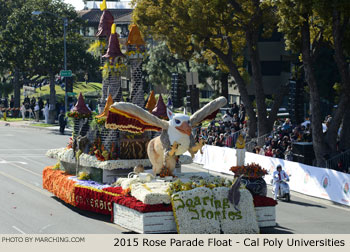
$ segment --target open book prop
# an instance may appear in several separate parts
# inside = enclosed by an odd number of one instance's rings
[[[168,121],[161,119],[136,105],[131,103],[119,102],[113,104],[110,108],[106,123],[106,128],[117,129],[134,133],[142,133],[146,131],[161,131],[161,135],[152,139],[149,143],[147,149],[147,153],[152,166],[154,175],[158,174],[162,177],[167,176],[171,176],[176,166],[176,157],[188,151],[193,155],[199,149],[202,142],[196,144],[192,133],[192,129],[205,120],[209,120],[214,119],[219,109],[227,103],[226,97],[219,97],[206,105],[191,116],[175,113],[167,109]]]

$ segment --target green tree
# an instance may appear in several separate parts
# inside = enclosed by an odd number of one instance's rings
[[[63,18],[68,18],[67,35],[67,68],[73,71],[86,71],[92,67],[97,68],[98,65],[91,55],[86,52],[87,46],[82,37],[78,32],[81,27],[85,24],[79,17],[71,5],[67,5],[60,0],[32,0],[24,1],[20,0],[8,1],[0,0],[1,12],[0,23],[1,27],[0,34],[0,52],[1,58],[6,64],[7,71],[13,72],[14,78],[14,88],[15,106],[19,108],[20,102],[20,78],[37,74],[42,75],[48,75],[50,78],[50,104],[55,105],[56,101],[54,77],[60,70],[64,69],[63,28]],[[33,15],[32,11],[42,11],[41,15]],[[52,112],[51,117],[51,122],[54,115]]]
[[[18,23],[17,19],[21,21],[30,19],[32,13],[25,13],[25,0],[8,1],[2,0],[0,2],[0,21],[0,44],[2,45],[0,48],[0,57],[5,64],[8,72],[13,72],[14,78],[14,87],[15,107],[20,107],[20,85],[19,81],[20,73],[25,71],[28,62],[27,58],[29,53],[32,49],[32,45],[30,40],[25,38],[29,35],[25,25],[23,24],[16,26],[15,23]]]
[[[216,70],[214,65],[209,66],[203,58],[196,54],[189,60],[185,60],[176,54],[174,54],[170,51],[165,42],[153,42],[150,44],[148,44],[147,57],[143,66],[143,68],[146,73],[146,80],[153,86],[163,86],[169,89],[171,82],[171,73],[176,72],[185,75],[186,72],[190,71],[194,71],[199,73],[199,83],[207,83],[207,78],[212,77],[218,79],[220,71]]]
[[[133,0],[136,5],[133,16],[134,21],[144,33],[149,34],[156,38],[165,40],[171,51],[175,52],[186,59],[190,59],[194,52],[202,53],[209,61],[216,57],[220,67],[233,76],[238,87],[249,118],[249,135],[254,136],[258,125],[258,131],[260,135],[264,134],[270,131],[276,118],[277,112],[283,97],[282,94],[276,97],[271,113],[267,115],[260,63],[258,51],[258,38],[261,33],[267,36],[272,32],[275,23],[274,12],[271,6],[267,5],[265,1],[253,0],[157,0]],[[246,51],[252,66],[252,82],[255,88],[255,100],[259,117],[258,123],[254,108],[247,91],[247,82],[245,78],[246,70],[243,63]]]
[[[270,0],[277,7],[279,18],[278,28],[284,35],[286,42],[287,49],[290,49],[297,53],[301,52],[301,58],[303,63],[305,75],[310,93],[310,97],[313,145],[318,166],[324,167],[326,159],[337,151],[337,136],[340,125],[343,120],[343,130],[347,123],[349,111],[347,108],[350,104],[350,83],[349,66],[345,59],[349,56],[349,51],[346,43],[349,39],[349,31],[345,28],[349,26],[350,1],[336,0],[332,1],[322,0]],[[315,60],[324,43],[328,43],[334,50],[334,57],[340,75],[341,83],[341,91],[337,108],[334,112],[326,134],[322,133],[322,123],[323,119],[320,107],[320,88],[317,82],[315,71]],[[344,134],[340,140],[346,142]],[[344,130],[342,134],[349,131]]]

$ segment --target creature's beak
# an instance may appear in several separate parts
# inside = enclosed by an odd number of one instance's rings
[[[191,135],[192,128],[190,126],[187,122],[183,122],[178,128],[178,126],[174,127],[181,132],[189,136]]]

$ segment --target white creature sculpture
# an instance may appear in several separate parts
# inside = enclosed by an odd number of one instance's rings
[[[162,131],[161,135],[152,139],[149,143],[147,149],[147,153],[151,163],[154,175],[160,174],[161,176],[172,175],[176,165],[176,157],[188,151],[192,154],[198,151],[204,143],[195,143],[192,133],[192,128],[196,126],[210,116],[227,103],[226,97],[219,97],[206,105],[191,116],[184,114],[175,114],[167,108],[168,121],[160,119],[147,111],[131,103],[119,102],[115,103],[111,106],[109,115],[107,118],[106,127],[110,128],[136,132],[143,132],[146,130],[151,130]]]

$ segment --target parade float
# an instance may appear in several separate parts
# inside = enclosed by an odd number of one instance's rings
[[[191,163],[193,157],[203,146],[203,141],[195,142],[191,129],[204,121],[214,119],[218,110],[227,103],[223,96],[210,102],[192,115],[174,113],[165,107],[162,97],[155,101],[154,93],[151,94],[145,107],[143,95],[141,73],[143,56],[145,46],[137,26],[132,25],[127,42],[125,57],[121,51],[117,34],[107,8],[101,4],[102,15],[97,35],[101,43],[108,40],[108,48],[101,47],[103,79],[102,97],[100,103],[100,114],[94,117],[87,107],[81,93],[76,105],[68,115],[73,120],[74,126],[73,134],[67,147],[47,151],[47,156],[58,160],[57,165],[43,168],[43,188],[49,191],[66,203],[79,209],[111,216],[111,221],[125,228],[140,233],[259,233],[259,227],[275,226],[275,206],[277,202],[263,194],[256,194],[244,181],[248,180],[244,175],[248,170],[244,165],[244,142],[238,141],[238,161],[232,169],[236,178],[229,179],[211,175],[205,172],[181,172],[181,164]],[[130,103],[122,101],[120,76],[118,72],[127,65],[131,68],[131,91]],[[264,176],[264,169],[255,167],[257,176]]]

